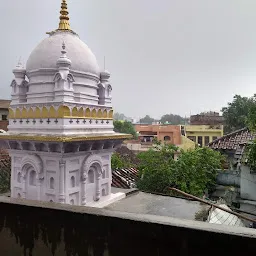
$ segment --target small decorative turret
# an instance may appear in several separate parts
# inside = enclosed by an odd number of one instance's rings
[[[25,78],[26,70],[23,66],[20,60],[17,65],[13,70],[13,73],[15,77],[17,83],[19,84],[19,81],[22,80],[21,83]]]
[[[23,66],[20,61],[19,61],[17,65],[13,70],[13,73],[15,78],[12,82],[11,84],[12,90],[12,104],[26,102],[26,94],[28,89],[27,84],[29,83],[25,80],[26,70]]]
[[[72,62],[71,61],[66,55],[66,53],[67,53],[65,49],[66,49],[65,43],[63,41],[62,47],[61,56],[57,61],[57,65],[59,69],[62,68],[66,68],[66,69],[70,67]]]
[[[72,74],[70,72],[71,61],[66,55],[66,47],[64,42],[63,41],[61,55],[56,64],[58,68],[58,72],[55,75],[53,80],[55,83],[55,90],[54,88],[55,96],[55,100],[64,101],[64,100],[73,101],[74,99],[73,90],[74,92],[73,86],[74,78]]]
[[[112,96],[111,94],[112,90],[112,86],[111,86],[109,81],[110,77],[110,73],[109,72],[105,70],[106,71],[101,72],[100,77],[100,82],[98,86],[99,104],[101,105],[112,106]]]

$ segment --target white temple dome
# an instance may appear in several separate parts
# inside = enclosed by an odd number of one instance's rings
[[[57,69],[57,61],[61,54],[62,44],[65,43],[67,53],[67,57],[72,61],[70,69],[73,71],[83,72],[99,76],[100,74],[99,67],[95,56],[86,44],[75,34],[71,32],[67,31],[56,31],[51,35],[47,38],[42,41],[31,53],[26,66],[26,71],[29,72],[40,69]]]

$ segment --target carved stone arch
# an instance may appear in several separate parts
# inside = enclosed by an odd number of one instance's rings
[[[112,86],[110,84],[107,86],[107,90],[112,91]]]
[[[85,173],[87,175],[91,166],[94,164],[100,165],[98,166],[101,168],[97,168],[98,174],[101,175],[103,170],[102,159],[99,155],[93,154],[91,154],[85,158],[83,163],[82,166],[82,173]]]
[[[73,83],[74,82],[75,82],[74,76],[73,75],[69,73],[67,76],[67,80]]]
[[[56,82],[62,79],[63,79],[60,73],[58,71],[54,76],[53,82]]]
[[[10,86],[13,87],[17,86],[16,80],[14,79],[13,79]]]
[[[21,84],[21,87],[28,87],[28,82],[29,81],[23,80]]]
[[[43,178],[43,164],[42,160],[38,155],[34,154],[30,154],[22,158],[21,164],[22,176],[25,177],[26,177],[28,169],[32,166],[33,168],[37,174],[38,178],[41,179]]]

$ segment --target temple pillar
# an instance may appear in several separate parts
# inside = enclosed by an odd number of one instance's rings
[[[96,172],[96,196],[95,200],[96,199],[95,201],[99,201],[101,196],[100,185],[101,172]]]
[[[59,167],[60,171],[59,188],[59,202],[61,203],[65,203],[65,198],[66,200],[65,193],[65,173],[66,165],[66,161],[60,160],[59,164],[60,168]]]
[[[81,179],[82,184],[81,191],[82,189],[81,194],[81,198],[82,200],[81,205],[86,205],[86,186],[87,176],[85,172],[83,172]]]

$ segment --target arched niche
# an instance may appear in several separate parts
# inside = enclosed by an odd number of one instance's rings
[[[25,107],[23,107],[21,114],[21,118],[24,119],[28,118],[28,116],[27,111]]]
[[[36,107],[34,111],[34,118],[39,119],[41,118],[41,111],[39,107]]]
[[[77,187],[76,186],[76,181],[75,176],[71,176],[70,180],[70,184],[71,188]]]
[[[45,107],[42,108],[41,117],[44,118],[49,118],[49,112],[47,108]]]
[[[91,117],[91,112],[89,108],[86,108],[85,113],[85,117],[89,117],[87,118]]]
[[[18,107],[15,112],[15,118],[17,118],[17,119],[21,118],[21,111]]]
[[[108,114],[106,108],[103,112],[103,118],[107,118]]]
[[[100,108],[97,113],[97,117],[100,118],[104,117],[103,116],[102,110]]]
[[[35,118],[34,110],[30,107],[28,111],[28,118]]]
[[[82,106],[78,111],[78,117],[84,117],[84,110]]]
[[[32,168],[31,167],[34,169],[39,178],[42,178],[43,172],[43,164],[42,160],[39,156],[35,154],[30,154],[32,155],[28,155],[22,158],[21,165],[21,169],[24,177],[26,177],[28,170]]]
[[[74,107],[72,110],[72,117],[76,117],[74,118],[78,117],[78,111],[77,107]]]
[[[54,107],[52,105],[49,110],[49,118],[56,118],[57,117],[57,113]]]
[[[54,189],[55,187],[55,181],[53,177],[51,177],[50,180],[49,184],[50,182],[50,189]]]
[[[94,118],[98,117],[97,116],[97,112],[96,109],[93,109],[91,113],[91,117]]]
[[[113,110],[110,110],[108,114],[108,117],[111,119],[113,119]]]
[[[69,108],[70,107],[64,106],[60,106],[58,109],[58,118],[62,118],[69,117],[71,116],[71,112]]]

